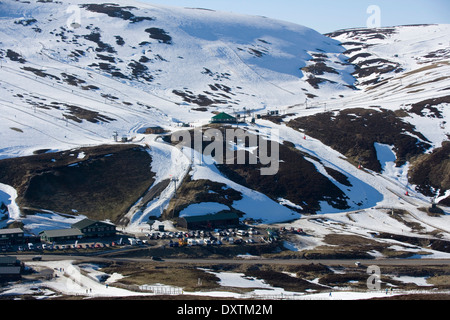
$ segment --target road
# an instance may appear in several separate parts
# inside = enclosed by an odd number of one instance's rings
[[[450,259],[371,259],[363,260],[341,259],[270,259],[261,258],[241,259],[210,259],[198,258],[200,259],[190,258],[164,259],[161,261],[156,261],[151,258],[116,257],[110,256],[92,256],[70,255],[62,254],[58,255],[54,254],[45,254],[41,256],[43,261],[51,261],[72,260],[76,261],[119,262],[146,262],[159,263],[192,264],[206,265],[211,264],[242,264],[295,265],[321,264],[331,266],[354,266],[357,261],[363,266],[375,265],[380,266],[439,266],[446,265],[450,266]],[[20,254],[16,257],[23,262],[31,261],[34,255],[24,254]]]

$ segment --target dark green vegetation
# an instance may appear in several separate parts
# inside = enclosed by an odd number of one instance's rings
[[[438,105],[450,101],[448,96],[436,99],[430,99],[411,105],[408,110],[393,111],[375,108],[371,109],[356,108],[335,112],[322,113],[310,116],[297,118],[288,122],[287,125],[297,130],[302,131],[315,138],[346,156],[350,161],[356,165],[360,164],[366,168],[381,173],[381,165],[378,159],[374,143],[379,143],[393,146],[397,157],[396,165],[401,166],[408,162],[412,164],[408,175],[410,183],[415,184],[418,191],[429,197],[442,196],[444,191],[450,189],[450,144],[445,142],[430,154],[426,153],[432,146],[430,142],[407,121],[408,114],[413,113],[423,117],[442,118],[442,114]],[[448,199],[441,200],[440,204],[448,205],[450,200]]]
[[[137,8],[130,6],[122,7],[116,4],[108,3],[102,4],[85,4],[80,7],[82,7],[89,11],[108,15],[110,17],[117,18],[130,21],[131,23],[135,23],[140,22],[145,20],[153,22],[154,18],[145,16],[136,16],[130,11]]]
[[[423,117],[427,117],[426,116],[434,118],[442,119],[444,118],[441,111],[439,109],[439,105],[442,104],[446,103],[450,103],[450,96],[445,96],[443,97],[425,100],[411,105],[409,112],[411,112]]]
[[[274,175],[261,175],[261,164],[256,165],[248,164],[226,164],[218,166],[219,170],[234,182],[238,183],[260,192],[275,200],[282,198],[301,206],[303,210],[295,209],[304,213],[315,213],[321,209],[320,202],[325,201],[334,208],[345,209],[349,208],[347,201],[348,199],[344,192],[340,189],[326,177],[319,172],[313,163],[307,160],[310,155],[303,154],[298,150],[286,143],[284,144],[279,144],[279,171]],[[342,181],[348,178],[342,175]]]
[[[418,185],[416,186],[417,190],[428,196],[443,195],[439,193],[449,189],[450,189],[450,142],[449,141],[443,143],[442,147],[435,149],[432,153],[419,156],[415,162],[409,173],[411,183]],[[439,203],[449,206],[450,204],[450,196]]]
[[[134,145],[104,145],[96,147],[84,148],[55,153],[42,153],[31,156],[4,160],[0,161],[0,182],[13,186],[17,191],[19,196],[17,200],[18,204],[21,208],[29,208],[30,214],[35,210],[45,209],[63,213],[72,214],[76,212],[98,220],[109,219],[113,222],[117,222],[138,199],[149,189],[153,182],[154,173],[151,172],[151,157],[144,148]]]
[[[161,43],[170,44],[172,44],[172,38],[165,30],[158,28],[149,28],[144,31],[150,34],[150,38],[153,39],[157,40]]]
[[[224,184],[208,180],[191,180],[188,174],[177,191],[177,197],[172,200],[167,208],[164,212],[162,218],[165,219],[171,219],[179,216],[179,213],[189,205],[204,202],[211,202],[220,203],[229,206],[231,212],[235,212],[242,215],[243,213],[235,210],[232,206],[234,201],[237,201],[243,199],[241,193],[235,190],[230,188]]]
[[[369,109],[358,108],[354,109],[347,109],[337,113],[329,112],[299,118],[289,121],[287,125],[298,130],[303,130],[306,134],[318,139],[327,145],[338,151],[347,157],[355,164],[360,163],[367,168],[379,172],[381,171],[381,165],[377,157],[376,151],[374,143],[380,143],[394,146],[394,150],[397,156],[396,164],[400,166],[414,157],[422,154],[431,147],[426,138],[420,133],[415,131],[415,127],[404,121],[393,111],[381,109]]]
[[[376,85],[383,84],[383,81],[380,76],[384,74],[399,73],[403,71],[401,64],[397,62],[384,59],[370,53],[364,52],[360,52],[373,45],[366,42],[375,39],[385,40],[397,32],[395,28],[365,28],[361,29],[357,29],[341,30],[325,35],[334,38],[346,33],[348,38],[353,38],[359,41],[349,41],[341,44],[344,48],[351,45],[351,49],[346,50],[343,54],[350,57],[347,62],[353,65],[354,69],[352,74],[363,86],[370,85]]]
[[[291,208],[303,213],[315,213],[321,209],[320,202],[325,201],[334,208],[345,209],[349,208],[347,201],[349,200],[345,193],[326,177],[320,173],[312,162],[306,159],[311,156],[298,151],[293,145],[288,143],[280,144],[273,142],[279,147],[279,171],[274,175],[261,175],[261,169],[270,165],[263,165],[259,160],[255,165],[249,161],[251,147],[260,146],[260,139],[253,139],[255,135],[245,131],[245,141],[238,140],[228,141],[224,138],[223,145],[224,150],[228,150],[235,144],[241,144],[249,149],[234,150],[232,157],[225,159],[225,153],[223,163],[215,166],[229,179],[239,184],[262,193],[276,201],[280,198],[286,199],[302,207],[302,210],[297,208]],[[335,170],[327,168],[328,173],[344,185],[351,186],[346,176]],[[211,125],[212,128],[220,130],[223,137],[227,137],[225,130],[232,127],[217,125]],[[198,183],[204,183],[204,187],[189,186],[189,189],[208,190],[210,182],[194,182]],[[202,145],[203,151],[212,142],[206,141]],[[271,153],[271,144],[268,142],[268,157]],[[257,142],[257,145],[250,145],[250,139]],[[181,194],[179,198],[185,198],[186,194]],[[191,130],[191,141],[194,141],[193,134]],[[245,159],[244,164],[238,158]],[[182,204],[184,200],[176,200]],[[319,159],[312,159],[319,162]],[[193,199],[192,195],[188,198]],[[220,192],[225,195],[224,191]]]
[[[231,272],[240,273],[247,279],[259,279],[274,287],[281,288],[293,292],[329,292],[331,287],[338,291],[342,288],[367,291],[367,266],[338,266],[330,267],[326,265],[313,263],[305,265],[242,263],[236,260],[236,264],[228,264],[212,263],[199,265],[195,264],[179,264],[159,262],[155,264],[151,263],[128,263],[115,262],[104,266],[101,270],[109,274],[116,272],[125,276],[119,283],[114,285],[127,287],[153,283],[162,283],[182,288],[187,291],[204,291],[212,290],[229,291],[242,293],[251,292],[254,288],[244,288],[224,287],[220,285],[217,273]],[[448,289],[450,275],[444,266],[430,266],[404,267],[400,266],[385,266],[381,268],[381,289],[408,290],[421,289],[420,285],[400,281],[395,278],[405,276],[426,277],[428,283],[439,289]]]

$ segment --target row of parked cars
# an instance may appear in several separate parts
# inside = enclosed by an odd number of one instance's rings
[[[194,230],[183,232],[182,231],[176,232],[168,232],[160,231],[152,232],[145,235],[151,240],[166,239],[180,239],[184,238],[193,239],[206,239],[225,237],[234,237],[239,236],[244,237],[256,235],[260,234],[260,232],[253,228],[247,230],[239,229],[229,229],[209,231],[201,230]]]
[[[252,238],[247,239],[228,237],[224,237],[220,239],[214,238],[210,239],[199,239],[189,238],[181,239],[178,241],[169,240],[169,246],[172,247],[185,246],[183,245],[192,246],[200,246],[207,245],[205,246],[214,245],[223,245],[224,243],[233,244],[252,243],[256,243],[256,241]]]
[[[71,244],[57,244],[35,243],[29,243],[21,245],[16,245],[12,246],[10,245],[1,247],[1,251],[3,252],[20,251],[18,252],[31,251],[54,250],[78,249],[99,248],[111,247],[119,245],[114,241],[110,243],[105,243],[97,242],[93,243]]]
[[[253,243],[259,242],[252,236],[260,234],[259,230],[253,229],[246,230],[234,229],[228,229],[224,230],[204,231],[203,230],[197,231],[191,231],[183,233],[178,234],[175,236],[176,240],[170,239],[168,244],[170,247],[206,245],[206,246],[213,245],[232,244]]]

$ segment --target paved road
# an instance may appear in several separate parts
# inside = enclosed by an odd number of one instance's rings
[[[383,266],[419,266],[446,265],[450,266],[450,259],[372,259],[368,260],[338,259],[316,259],[312,260],[306,259],[255,259],[197,259],[193,258],[185,259],[180,259],[162,259],[165,263],[188,264],[272,264],[297,265],[320,264],[332,266],[354,266],[356,261],[360,262],[364,266],[374,265]],[[159,261],[155,261],[151,258],[112,257],[106,256],[87,256],[45,254],[41,256],[43,261],[58,261],[65,260],[111,262],[113,261],[132,262],[145,262],[162,263]],[[24,261],[31,261],[34,255],[16,255],[19,260]]]

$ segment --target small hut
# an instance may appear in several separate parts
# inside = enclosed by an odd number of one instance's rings
[[[165,131],[162,127],[156,126],[152,127],[150,127],[146,128],[145,133],[146,134],[161,134],[165,132]]]
[[[237,123],[237,118],[230,115],[226,113],[222,112],[223,113],[218,114],[211,119],[211,123]]]

